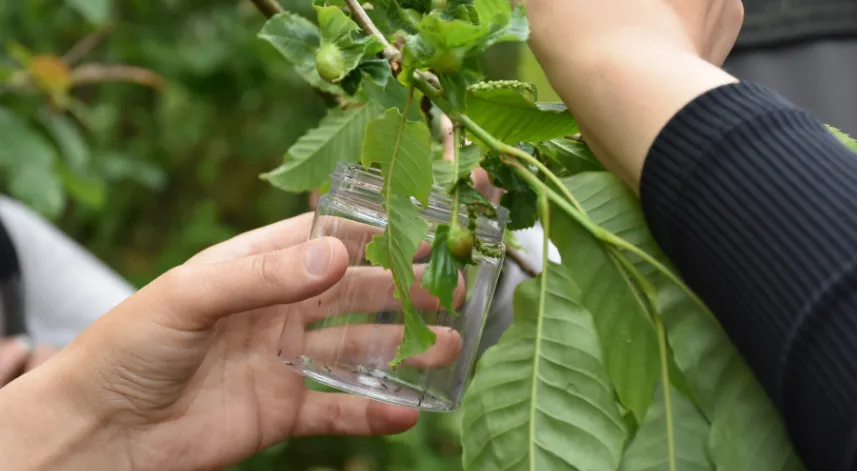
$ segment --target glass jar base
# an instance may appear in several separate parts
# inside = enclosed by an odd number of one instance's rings
[[[402,381],[379,369],[368,368],[361,366],[354,367],[343,365],[337,365],[325,366],[316,364],[308,358],[304,361],[299,360],[295,362],[283,361],[288,367],[306,377],[325,385],[341,391],[358,395],[390,404],[433,412],[449,412],[456,409],[457,405],[448,400],[443,399],[412,384]]]

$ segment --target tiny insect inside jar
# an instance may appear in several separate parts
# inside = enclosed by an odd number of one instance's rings
[[[381,189],[384,181],[379,172],[352,164],[340,163],[332,175],[330,191],[319,199],[309,238],[334,237],[342,241],[349,253],[349,267],[341,280],[326,292],[289,308],[280,341],[279,359],[289,368],[330,387],[392,404],[432,411],[452,411],[459,407],[474,365],[478,346],[505,255],[503,237],[509,213],[504,208],[495,208],[496,218],[474,217],[475,224],[470,221],[465,207],[459,208],[459,223],[473,228],[481,250],[473,249],[470,263],[459,269],[459,282],[453,293],[454,312],[448,312],[438,299],[420,285],[421,277],[431,258],[431,245],[437,227],[450,222],[452,200],[441,188],[434,188],[427,207],[421,207],[421,215],[430,227],[413,260],[414,281],[410,291],[410,299],[423,321],[436,336],[436,342],[425,351],[406,359],[394,367],[390,365],[404,336],[405,319],[400,300],[395,298],[392,272],[368,262],[365,250],[375,236],[385,233],[387,218],[382,206]]]

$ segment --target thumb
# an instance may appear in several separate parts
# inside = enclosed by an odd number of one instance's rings
[[[348,263],[347,251],[342,242],[334,238],[324,237],[280,250],[256,254],[232,260],[214,263],[185,264],[171,270],[141,290],[138,295],[151,312],[155,312],[163,324],[180,330],[195,331],[210,329],[220,319],[229,315],[275,305],[295,303],[322,293],[339,281],[344,274]]]

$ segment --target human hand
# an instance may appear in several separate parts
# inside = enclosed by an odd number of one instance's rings
[[[313,215],[307,214],[249,233],[203,251],[187,263],[163,275],[98,320],[63,351],[40,368],[0,391],[0,406],[34,397],[59,401],[66,417],[97,417],[97,424],[76,428],[97,431],[98,451],[92,452],[92,445],[73,449],[87,448],[88,457],[75,460],[81,468],[96,469],[94,462],[104,463],[111,469],[210,469],[229,465],[288,436],[324,434],[367,435],[397,433],[412,427],[418,418],[418,411],[392,406],[351,395],[307,391],[303,377],[288,370],[276,356],[284,321],[299,316],[306,322],[319,312],[288,310],[306,299],[319,294],[319,300],[335,295],[337,290],[325,291],[343,278],[348,262],[348,250],[339,240],[324,237],[306,242]],[[306,349],[325,350],[324,330],[309,333],[295,342],[307,342]],[[448,361],[446,354],[427,355],[423,361]],[[402,333],[390,331],[392,350]],[[439,337],[436,348],[452,344]],[[67,456],[56,457],[63,464],[73,461]],[[377,305],[377,296],[363,300]],[[50,437],[37,437],[40,444]],[[65,422],[59,427],[75,428]],[[371,282],[384,283],[376,277]]]
[[[645,156],[656,136],[673,115],[697,96],[709,90],[737,80],[719,68],[733,46],[743,20],[743,7],[740,0],[526,0],[527,12],[531,27],[531,46],[554,88],[577,119],[587,143],[606,167],[624,179],[633,190],[637,188]]]
[[[0,387],[4,386],[21,374],[30,371],[45,362],[59,350],[50,346],[40,346],[35,349],[32,348],[32,342],[28,336],[18,336],[5,339],[0,339]]]

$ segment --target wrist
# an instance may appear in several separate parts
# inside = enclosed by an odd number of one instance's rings
[[[0,423],[0,469],[13,469],[17,471],[53,471],[106,469],[117,470],[126,469],[118,434],[76,393],[73,384],[66,380],[59,370],[60,361],[51,361],[0,389],[0,415],[3,419]]]
[[[592,44],[587,53],[575,53],[573,62],[556,65],[551,74],[554,86],[577,119],[587,142],[605,166],[620,177],[633,189],[637,189],[644,161],[650,147],[661,130],[678,111],[697,97],[710,90],[737,80],[726,72],[700,58],[690,45],[678,45],[658,42],[654,40],[633,42],[614,35],[600,44]]]

